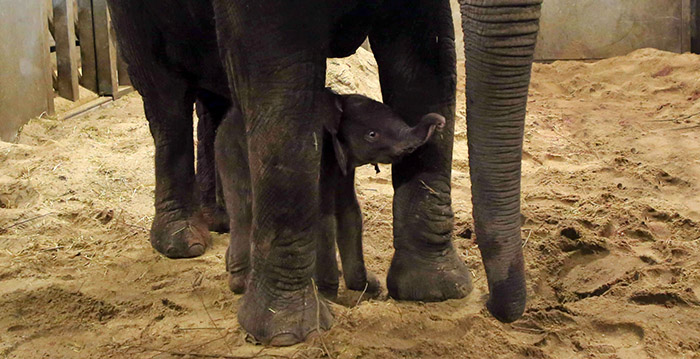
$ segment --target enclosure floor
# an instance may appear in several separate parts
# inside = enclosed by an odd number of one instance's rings
[[[224,262],[227,236],[214,234],[214,247],[200,258],[173,261],[154,253],[147,239],[153,212],[153,144],[137,93],[78,118],[62,121],[38,118],[25,126],[18,144],[0,144],[0,358],[108,358],[235,357],[278,355],[293,358],[523,358],[700,358],[700,205],[700,57],[642,49],[626,56],[593,63],[565,62],[534,66],[527,120],[523,166],[522,233],[528,276],[529,302],[525,317],[509,325],[494,320],[484,309],[487,290],[481,259],[473,238],[462,76],[460,86],[453,175],[453,205],[456,215],[455,245],[474,275],[475,291],[466,299],[435,303],[399,302],[382,297],[358,302],[359,293],[342,291],[340,303],[331,306],[335,316],[334,328],[315,340],[289,348],[267,349],[247,343],[235,317],[241,298],[227,289]],[[359,169],[358,191],[365,218],[365,253],[368,267],[384,279],[392,256],[390,167],[384,166],[378,175],[369,167]],[[377,96],[376,70],[364,52],[360,68],[341,68],[332,77],[336,86]]]

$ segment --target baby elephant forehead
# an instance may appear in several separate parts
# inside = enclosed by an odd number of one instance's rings
[[[353,94],[349,95],[345,95],[345,101],[344,106],[345,110],[356,109],[365,109],[363,108],[372,109],[388,109],[388,106],[380,102],[365,96],[357,94]]]
[[[361,95],[347,95],[344,104],[344,112],[350,115],[355,120],[374,120],[378,117],[382,117],[386,118],[395,116],[394,112],[392,111],[390,107],[382,103]]]

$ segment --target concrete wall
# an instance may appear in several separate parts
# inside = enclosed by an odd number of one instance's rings
[[[18,129],[31,118],[39,115],[43,112],[48,110],[48,91],[51,87],[48,59],[48,48],[45,35],[47,20],[47,7],[45,1],[33,0],[0,0],[0,140],[11,141],[15,139]]]
[[[650,47],[673,52],[684,52],[690,50],[690,0],[545,0],[542,7],[541,29],[538,39],[536,58],[545,60],[564,59],[594,59],[623,55],[639,48]]]
[[[683,52],[690,51],[691,24],[693,20],[691,13],[691,0],[544,0],[535,59],[540,60],[573,59],[597,59],[626,54],[636,49],[650,47],[675,52]],[[464,60],[462,36],[458,0],[451,0],[457,40],[458,59]]]

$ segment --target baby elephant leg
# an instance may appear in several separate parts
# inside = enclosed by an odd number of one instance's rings
[[[336,300],[339,286],[339,274],[338,265],[336,257],[335,234],[335,218],[332,212],[331,213],[321,213],[321,232],[317,246],[316,273],[315,275],[319,292],[325,296],[328,300]]]
[[[366,270],[362,250],[362,213],[355,194],[354,179],[355,172],[354,168],[339,180],[336,187],[336,200],[337,242],[342,264],[344,280],[348,289],[359,291],[364,291],[371,297],[377,296],[381,291],[380,285],[376,276]]]
[[[336,300],[338,292],[339,282],[339,274],[338,265],[336,257],[336,247],[335,243],[336,233],[335,202],[335,192],[336,184],[341,174],[336,164],[333,160],[329,160],[330,155],[327,147],[325,147],[322,157],[322,171],[320,180],[321,200],[320,210],[321,214],[320,223],[320,234],[316,250],[316,260],[315,277],[317,286],[320,292],[329,300]]]
[[[196,112],[199,119],[197,127],[197,157],[196,178],[200,194],[200,203],[204,217],[208,224],[211,231],[222,233],[229,232],[229,220],[222,197],[220,180],[216,170],[214,155],[214,143],[217,129],[231,105],[229,100],[220,97],[203,90],[198,96],[196,103]]]
[[[251,186],[247,144],[245,136],[245,129],[240,111],[233,107],[224,118],[217,132],[215,143],[217,169],[219,173],[227,211],[230,218],[230,241],[226,256],[226,266],[229,273],[229,288],[236,293],[241,293],[245,291],[247,279],[250,267],[250,241],[252,218]]]

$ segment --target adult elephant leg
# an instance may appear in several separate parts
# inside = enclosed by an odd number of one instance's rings
[[[110,1],[109,5],[120,48],[128,65],[128,71],[134,86],[142,96],[146,115],[155,144],[155,213],[150,234],[152,246],[161,253],[172,258],[194,257],[203,254],[210,241],[208,229],[197,203],[197,191],[194,174],[194,150],[192,124],[192,114],[194,99],[194,94],[188,81],[177,72],[170,70],[165,64],[168,59],[163,59],[157,51],[162,41],[161,34],[149,19],[149,15],[141,1]]]
[[[324,1],[289,2],[284,0],[262,1],[238,1],[214,0],[218,37],[224,62],[244,117],[250,165],[252,195],[251,276],[238,312],[240,326],[262,343],[274,345],[290,345],[302,341],[315,331],[330,328],[332,317],[324,299],[318,294],[312,278],[315,267],[319,212],[319,183],[323,117],[332,115],[331,104],[325,101],[325,50],[320,46],[327,31],[319,28],[327,16]]]
[[[192,132],[192,113],[194,98],[190,96],[184,83],[174,78],[164,78],[160,85],[169,90],[167,96],[162,94],[151,95],[149,91],[142,91],[145,111],[155,143],[155,176],[156,180],[155,197],[155,213],[151,230],[151,244],[158,251],[171,258],[182,258],[198,256],[204,253],[210,241],[208,226],[203,216],[197,201],[197,190],[194,173],[194,146]]]
[[[442,115],[446,118],[446,127],[426,144],[393,166],[392,170],[395,193],[393,205],[395,253],[388,273],[387,284],[389,294],[394,298],[408,300],[433,301],[464,297],[471,291],[471,278],[465,264],[458,256],[452,244],[453,213],[451,207],[451,167],[454,124],[456,77],[454,37],[449,1],[389,0],[370,35],[370,42],[379,66],[379,72],[384,102],[388,104],[412,125],[416,124],[423,115],[433,111]]]
[[[464,33],[467,69],[467,117],[470,171],[472,185],[473,211],[476,235],[486,271],[490,295],[487,306],[493,316],[504,322],[514,321],[522,315],[526,300],[526,289],[520,225],[520,188],[523,130],[531,66],[537,34],[541,0],[460,0]]]
[[[196,178],[200,193],[199,198],[203,213],[210,230],[222,233],[229,231],[229,218],[222,200],[220,197],[221,185],[217,174],[214,155],[214,142],[217,129],[230,107],[230,101],[206,91],[202,91],[198,96],[196,103],[196,111],[199,119],[197,127],[197,157]]]
[[[230,240],[226,255],[226,268],[229,274],[229,288],[236,293],[243,293],[246,287],[246,283],[250,269],[250,241],[252,217],[251,188],[251,182],[244,120],[238,108],[232,107],[218,128],[215,145],[216,151],[216,161],[227,212],[230,214]]]

